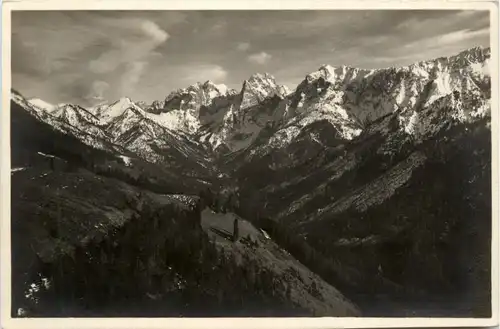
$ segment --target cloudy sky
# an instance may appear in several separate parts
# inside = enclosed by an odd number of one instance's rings
[[[336,66],[347,65],[368,68],[408,65],[416,61],[454,54],[464,49],[475,46],[489,46],[489,13],[485,11],[379,11],[132,11],[16,12],[12,14],[12,87],[29,97],[38,97],[52,103],[71,102],[86,106],[106,100],[115,100],[123,96],[150,102],[156,99],[163,99],[171,90],[210,80],[239,90],[244,79],[257,72],[268,72],[275,76],[278,82],[293,88],[308,74],[323,64]]]

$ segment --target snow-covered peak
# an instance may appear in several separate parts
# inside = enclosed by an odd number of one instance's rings
[[[336,68],[328,64],[322,64],[316,72],[311,73],[308,77],[308,78],[313,79],[317,79],[321,77],[325,78],[327,81],[330,77],[335,76],[335,73],[340,73],[340,71],[344,71],[344,67]]]
[[[123,109],[125,109],[133,105],[134,104],[131,100],[131,99],[127,97],[123,97],[114,103],[110,105],[116,107]]]
[[[29,99],[28,102],[39,109],[49,112],[53,111],[56,107],[56,106],[45,101],[41,99],[37,98],[31,98],[33,99]]]
[[[275,80],[274,76],[273,76],[269,73],[268,72],[260,73],[257,72],[257,73],[252,74],[248,80],[261,80],[266,79],[275,81],[273,80]]]
[[[142,109],[146,109],[148,106],[148,104],[144,101],[136,101],[135,104],[136,105]]]
[[[311,73],[307,75],[305,79],[301,85],[314,83],[320,79],[321,79],[333,85],[341,84],[353,79],[358,79],[371,74],[377,70],[371,70],[355,68],[344,65],[336,67],[330,65],[324,64],[318,68],[318,70]]]
[[[222,84],[216,84],[210,80],[207,80],[202,86],[201,84],[202,93],[206,94],[210,100],[208,100],[210,103],[211,99],[209,98],[221,97],[226,96],[229,90],[229,89],[226,85]]]
[[[130,98],[126,97],[122,97],[117,101],[109,105],[105,104],[89,109],[89,111],[100,119],[103,123],[107,123],[119,116],[123,114],[127,109],[131,108],[141,110],[140,107],[135,104]]]
[[[240,109],[245,109],[256,105],[266,99],[277,95],[284,98],[286,90],[281,86],[277,84],[275,78],[268,73],[255,73],[248,79],[244,81],[241,93],[242,99]]]
[[[476,46],[463,51],[456,55],[449,58],[453,61],[466,60],[467,60],[472,63],[475,62],[481,62],[483,61],[491,56],[491,48],[489,47],[482,47]]]
[[[100,120],[92,114],[83,108],[77,105],[69,104],[61,104],[54,109],[50,114],[61,119],[65,122],[70,124],[75,127],[80,128],[85,126],[90,123],[96,126],[100,124]]]
[[[161,113],[165,105],[165,101],[160,101],[156,100],[152,102],[151,105],[147,106],[144,107],[145,111],[150,113],[154,113],[156,114]]]
[[[218,89],[221,94],[227,94],[227,93],[229,89],[225,84],[215,84],[214,86]]]
[[[13,89],[11,89],[11,100],[13,101],[25,109],[31,112],[32,111],[40,111],[40,109],[29,102],[29,101],[25,99],[23,95],[17,91]]]
[[[203,83],[198,82],[186,88],[177,90],[171,93],[167,96],[161,109],[157,108],[151,108],[152,112],[157,113],[175,111],[189,111],[196,117],[198,116],[200,108],[204,106],[210,106],[215,99],[219,99],[236,94],[236,92],[223,84],[216,84],[209,80]]]
[[[202,86],[205,88],[213,87],[217,87],[216,86],[214,82],[210,80],[206,80],[203,84]]]
[[[248,79],[244,81],[243,85],[243,89],[246,86],[259,86],[257,85],[276,87],[277,85],[275,77],[270,74],[266,72],[267,73],[255,73],[251,75]]]
[[[189,86],[185,88],[178,89],[173,91],[166,97],[166,102],[178,96],[183,94],[190,93],[209,92],[215,90],[221,95],[223,95],[232,90],[223,84],[217,84],[210,80],[206,80],[204,83],[198,82]]]

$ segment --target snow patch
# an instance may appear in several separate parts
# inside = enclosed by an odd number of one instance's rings
[[[40,152],[37,152],[39,155],[50,158],[57,158],[53,155],[51,155]]]
[[[483,62],[485,63],[472,63],[471,62],[470,67],[473,73],[490,77],[491,76],[490,63],[490,58],[487,59]]]
[[[28,100],[28,101],[30,104],[42,110],[49,112],[55,109],[56,107],[56,106],[45,101],[41,99],[35,98],[33,99]]]
[[[260,230],[266,239],[271,239],[267,232],[261,229]]]
[[[173,110],[166,113],[156,114],[150,113],[146,113],[147,117],[158,124],[168,129],[176,131],[181,131],[187,133],[193,133],[197,132],[200,127],[200,123],[198,119],[189,111],[179,110]]]
[[[139,107],[134,104],[129,98],[124,97],[109,106],[105,105],[97,107],[92,109],[94,115],[98,116],[104,123],[106,123],[123,114],[127,109],[132,108],[136,109],[142,112],[143,110]]]
[[[412,115],[410,117],[407,124],[405,125],[404,126],[404,131],[408,134],[415,134],[416,132],[416,128],[419,120],[418,119],[419,116],[417,112],[415,110]]]
[[[217,84],[215,85],[217,89],[218,89],[220,93],[225,94],[227,94],[228,88],[225,84]]]
[[[298,103],[297,108],[301,108],[305,105],[304,104],[305,93],[301,93],[300,95],[300,99]]]
[[[122,159],[126,166],[131,166],[132,163],[131,158],[123,155],[118,156]]]

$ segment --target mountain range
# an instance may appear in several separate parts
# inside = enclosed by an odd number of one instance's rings
[[[485,103],[474,109],[474,113],[452,113],[459,120],[470,120],[470,116],[484,116],[488,108],[488,97],[482,98],[482,93],[489,88],[489,49],[473,48],[451,57],[445,57],[414,64],[406,67],[368,70],[344,66],[335,68],[326,64],[307,76],[292,93],[286,86],[278,84],[271,74],[255,74],[243,82],[240,92],[223,85],[217,85],[210,81],[199,83],[171,92],[163,101],[155,101],[149,105],[142,102],[135,103],[126,97],[112,103],[106,103],[85,109],[81,106],[70,104],[52,105],[40,99],[23,100],[17,97],[12,98],[39,112],[44,112],[70,125],[82,130],[90,129],[90,134],[128,148],[152,161],[163,161],[146,146],[141,151],[134,144],[140,144],[145,135],[156,140],[143,143],[160,143],[154,132],[181,140],[185,137],[197,145],[223,154],[237,152],[254,147],[257,142],[270,134],[275,135],[268,139],[266,147],[270,149],[289,144],[310,125],[320,121],[328,121],[334,128],[341,139],[350,140],[360,135],[369,123],[391,113],[396,113],[402,129],[411,135],[432,134],[434,128],[420,119],[418,114],[424,107],[441,106],[436,101],[444,102],[441,98],[461,94],[450,101],[453,107],[458,102],[472,102],[477,98]],[[140,129],[144,130],[132,139],[128,136]]]
[[[292,90],[279,84],[270,73],[254,74],[243,82],[240,91],[208,81],[170,92],[164,99],[147,104],[126,98],[86,108],[73,104],[52,105],[40,99],[27,99],[15,90],[11,91],[12,181],[17,185],[13,203],[25,218],[36,197],[28,202],[30,191],[45,189],[44,164],[37,159],[44,155],[85,167],[85,179],[96,182],[95,189],[116,189],[117,195],[132,188],[157,194],[148,197],[151,204],[170,203],[161,199],[169,195],[183,199],[194,198],[208,188],[225,200],[233,197],[237,199],[231,211],[265,242],[263,248],[275,256],[274,264],[281,264],[290,254],[293,269],[305,267],[322,292],[318,296],[303,288],[303,280],[293,280],[292,292],[281,297],[311,314],[351,315],[355,314],[384,315],[394,304],[379,312],[375,305],[383,304],[378,297],[403,298],[408,305],[392,310],[399,316],[426,315],[417,305],[436,299],[443,311],[465,308],[460,314],[486,316],[490,311],[491,159],[491,100],[490,49],[475,47],[453,56],[434,59],[396,68],[372,69],[324,65],[308,75]],[[213,208],[204,212],[201,221],[205,234],[211,235],[205,220],[227,226],[227,215]],[[89,201],[96,215],[111,220],[110,215],[102,210],[114,203],[112,193],[103,200]],[[64,196],[67,211],[84,214],[82,196]],[[252,261],[282,278],[284,271],[267,261],[263,250]],[[250,252],[221,241],[222,249],[246,258]],[[32,224],[18,223],[20,232],[33,232]],[[102,176],[120,181],[115,188],[111,182],[102,183]],[[122,214],[117,216],[125,223],[133,218]],[[29,168],[38,168],[35,176],[28,175]],[[30,251],[19,245],[19,254]],[[300,242],[300,248],[290,243],[294,239]],[[149,228],[147,234],[155,236],[154,229]]]

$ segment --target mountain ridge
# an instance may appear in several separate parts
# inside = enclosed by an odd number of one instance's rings
[[[219,87],[209,80],[203,83],[199,82],[184,88],[173,91],[162,101],[155,101],[143,109],[126,96],[115,102],[86,109],[106,124],[129,107],[134,107],[145,112],[149,118],[168,129],[192,136],[210,148],[237,151],[249,146],[257,140],[261,132],[268,126],[285,128],[289,125],[289,132],[277,130],[278,135],[288,136],[285,140],[296,136],[301,128],[312,122],[325,119],[333,124],[343,137],[348,139],[356,137],[366,124],[385,114],[403,108],[401,120],[411,120],[413,113],[410,108],[419,106],[415,95],[423,92],[425,88],[430,89],[431,96],[426,99],[426,105],[456,90],[471,90],[480,89],[476,84],[483,83],[488,73],[488,61],[490,54],[490,48],[473,47],[450,57],[442,57],[396,68],[392,67],[384,69],[361,69],[343,65],[339,67],[323,65],[316,71],[312,72],[291,92],[281,85],[277,84],[275,79],[270,73],[255,73],[242,83],[241,92],[225,87]],[[375,98],[369,93],[380,92],[387,94],[382,98]],[[273,97],[277,98],[271,107],[264,103],[270,101]],[[389,86],[384,86],[382,81],[391,81]]]

